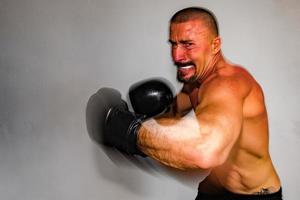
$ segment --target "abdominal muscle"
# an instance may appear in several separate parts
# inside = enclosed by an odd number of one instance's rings
[[[257,157],[257,155],[253,155],[243,148],[239,148],[235,147],[232,151],[237,151],[231,153],[231,157],[229,157],[225,163],[211,170],[210,174],[204,181],[199,184],[199,191],[210,194],[221,194],[227,191],[240,194],[253,194],[258,193],[267,189],[269,193],[274,193],[280,189],[280,182],[275,170],[273,166],[269,154],[261,157]]]

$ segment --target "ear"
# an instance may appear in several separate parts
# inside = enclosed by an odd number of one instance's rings
[[[221,49],[221,38],[218,36],[219,37],[215,37],[212,42],[212,50],[213,54],[217,54]]]

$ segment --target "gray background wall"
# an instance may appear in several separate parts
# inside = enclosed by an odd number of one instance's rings
[[[168,20],[175,11],[184,7],[195,5],[205,6],[214,11],[219,20],[225,56],[233,62],[244,65],[256,78],[264,88],[270,120],[270,149],[274,163],[281,177],[285,199],[297,199],[300,182],[300,156],[299,83],[300,71],[299,67],[300,3],[296,0],[258,0],[246,1],[228,0],[224,1],[210,0],[197,1],[163,0],[125,0],[0,0],[0,199],[10,200],[17,199],[31,200],[66,199],[78,200],[87,199],[193,199],[196,194],[196,184],[188,184],[160,170],[143,170],[125,159],[122,161],[108,157],[101,148],[91,142],[87,134],[85,124],[85,107],[89,96],[99,88],[105,86],[118,88],[125,97],[129,85],[144,78],[155,76],[161,76],[171,80],[177,89],[181,86],[175,82],[175,71],[170,59],[168,43]]]

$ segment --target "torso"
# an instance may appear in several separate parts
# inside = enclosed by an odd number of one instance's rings
[[[268,149],[268,120],[264,100],[263,93],[259,85],[245,69],[239,67],[229,66],[216,73],[211,79],[218,78],[218,76],[240,76],[245,79],[250,89],[244,99],[243,106],[243,125],[238,139],[231,151],[229,156],[225,163],[211,170],[210,174],[204,181],[199,184],[199,190],[205,193],[221,193],[226,190],[237,193],[252,194],[260,191],[265,188],[268,188],[270,192],[276,192],[280,187],[280,181],[273,166]],[[205,95],[205,87],[212,81],[208,79],[200,85],[196,86],[186,86],[184,92],[189,96],[190,104],[194,109],[201,103],[202,96]]]

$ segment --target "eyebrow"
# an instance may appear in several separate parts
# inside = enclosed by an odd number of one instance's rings
[[[190,43],[194,41],[192,40],[180,40],[179,43],[184,44]],[[170,39],[167,41],[172,44],[178,43],[174,41],[173,41]]]

